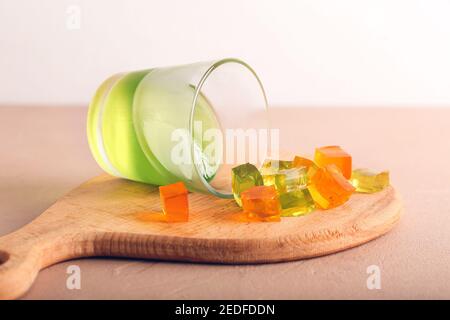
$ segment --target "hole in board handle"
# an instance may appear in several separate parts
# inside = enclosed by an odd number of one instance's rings
[[[9,260],[9,254],[7,252],[1,251],[0,252],[0,266],[5,263]]]

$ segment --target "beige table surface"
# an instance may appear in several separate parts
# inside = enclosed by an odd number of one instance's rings
[[[49,267],[41,272],[25,299],[116,299],[121,298],[144,299],[280,299],[419,298],[450,298],[450,109],[414,108],[278,108],[271,111],[275,124],[281,126],[282,147],[312,153],[314,146],[340,144],[352,154],[355,166],[387,168],[391,170],[392,184],[398,188],[405,202],[405,214],[397,227],[384,237],[359,247],[333,255],[296,262],[262,265],[229,266],[103,258],[74,260]],[[0,109],[0,236],[9,233],[29,222],[64,194],[85,180],[102,172],[89,153],[85,131],[86,108],[6,107]],[[77,264],[81,269],[81,290],[66,289],[67,266]],[[367,290],[367,268],[370,264],[379,266],[381,273],[381,290]]]

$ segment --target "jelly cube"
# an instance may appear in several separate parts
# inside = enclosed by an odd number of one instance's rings
[[[239,206],[242,206],[241,195],[242,192],[250,188],[255,186],[259,186],[263,185],[263,180],[261,175],[257,168],[253,165],[249,163],[245,163],[247,164],[240,165],[232,169],[232,190],[235,200]]]
[[[184,222],[188,221],[189,214],[188,201],[188,191],[182,181],[176,183],[159,187],[160,195],[161,200],[164,214],[168,222]]]
[[[265,185],[267,186],[274,185],[276,189],[279,193],[290,191],[297,189],[301,187],[305,187],[308,181],[307,172],[306,167],[295,168],[278,170],[271,168],[266,169],[262,173],[262,177]]]
[[[292,161],[266,159],[262,165],[260,171],[262,175],[264,181],[264,185],[275,185],[276,181],[276,174],[281,170],[289,169],[292,168]]]
[[[355,189],[351,183],[344,177],[339,169],[334,165],[328,165],[318,169],[312,177],[308,188],[315,202],[320,208],[325,209],[336,207],[343,204],[348,201],[348,200]]]
[[[293,165],[292,161],[282,160],[280,160],[266,159],[262,165],[261,167],[261,171],[263,171],[266,169],[273,169],[278,170],[289,169],[293,167]]]
[[[294,160],[293,161],[293,167],[305,167],[308,169],[311,167],[317,167],[317,165],[311,160],[310,159],[298,156],[295,156]]]
[[[315,207],[314,202],[309,192],[306,188],[308,181],[307,169],[304,165],[300,167],[296,168],[277,170],[272,168],[264,170],[262,174],[264,185],[269,186],[273,185],[275,188],[279,196],[283,216],[296,216],[306,214],[312,211]]]
[[[377,192],[382,190],[390,184],[389,171],[383,171],[379,172],[368,169],[354,169],[350,181],[355,188],[357,192],[366,193],[372,193]]]
[[[313,199],[308,189],[306,188],[299,188],[299,189],[282,193],[279,195],[281,207],[282,207],[281,216],[296,216],[305,215],[315,210],[315,204]]]
[[[307,170],[307,175],[308,181],[309,183],[310,179],[314,174],[318,167],[313,161],[307,158],[298,156],[295,156],[294,160],[293,161],[293,167],[305,167]]]
[[[333,164],[337,166],[343,175],[346,179],[350,179],[352,171],[352,160],[351,156],[347,153],[339,146],[327,146],[325,147],[317,148],[315,151],[315,156],[314,160],[317,165],[321,167],[325,167],[326,165]]]
[[[255,186],[241,193],[242,204],[243,210],[249,219],[255,219],[261,221],[280,221],[280,213],[281,209],[278,195],[274,186]]]

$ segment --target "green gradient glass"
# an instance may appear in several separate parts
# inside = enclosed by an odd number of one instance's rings
[[[212,139],[205,139],[205,132],[221,132],[224,137],[229,130],[267,129],[267,102],[263,86],[254,71],[245,63],[237,59],[224,59],[219,61],[197,63],[179,66],[158,68],[117,74],[109,78],[101,84],[91,102],[88,114],[87,129],[89,144],[93,155],[98,164],[107,172],[113,175],[136,181],[157,185],[165,185],[179,181],[183,181],[189,190],[210,193],[225,198],[232,198],[230,168],[237,163],[223,161],[224,151],[227,147],[227,141],[223,140],[214,147],[221,152],[205,152],[211,148]],[[189,161],[174,161],[180,155]]]

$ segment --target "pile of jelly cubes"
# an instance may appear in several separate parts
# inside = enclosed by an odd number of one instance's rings
[[[324,210],[337,207],[346,203],[354,192],[371,193],[380,191],[389,185],[389,171],[376,172],[366,169],[357,169],[352,171],[352,157],[339,146],[328,146],[315,149],[314,161],[304,157],[296,156],[292,161],[272,160],[266,160],[259,170],[253,165],[248,163],[232,168],[232,190],[237,204],[242,207],[245,214],[252,220],[267,221],[280,221],[281,216],[289,217],[305,215],[319,208]]]
[[[324,210],[337,207],[346,203],[354,192],[369,193],[379,192],[389,185],[389,171],[378,172],[367,169],[358,169],[352,170],[352,157],[339,146],[327,146],[315,149],[314,160],[297,156],[291,161],[275,160],[266,160],[260,169],[249,163],[240,165],[232,169],[232,189],[235,201],[239,205],[250,220],[265,221],[281,221],[280,217],[292,217],[305,215],[319,208]],[[189,217],[188,191],[182,182],[159,187],[164,216],[168,222],[187,222]]]

